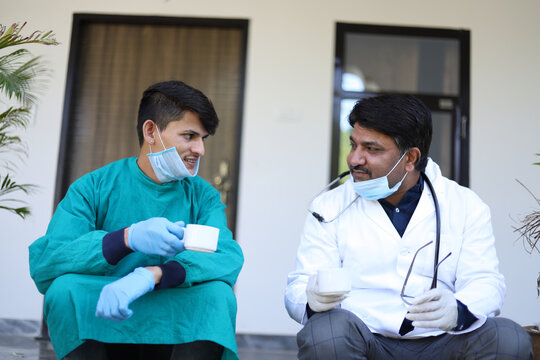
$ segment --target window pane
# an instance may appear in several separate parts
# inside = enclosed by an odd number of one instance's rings
[[[348,33],[345,37],[342,89],[346,91],[425,93],[429,94],[458,95],[459,83],[459,40],[453,39],[407,36]]]
[[[433,133],[432,141],[429,153],[431,158],[440,166],[442,174],[451,179],[452,171],[453,138],[453,133],[452,114],[447,112],[440,112],[432,111]]]

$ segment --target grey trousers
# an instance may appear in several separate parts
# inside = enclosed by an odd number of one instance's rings
[[[133,344],[107,344],[92,340],[88,340],[65,357],[64,360],[120,360],[124,359],[137,360],[220,360],[223,352],[223,347],[216,343],[209,341],[197,341],[189,343],[173,345]]]
[[[298,359],[323,360],[376,359],[422,360],[443,359],[532,359],[532,341],[528,333],[520,326],[511,320],[503,318],[489,318],[483,326],[469,333],[458,335],[445,334],[437,336],[408,340],[384,337],[378,334],[373,334],[369,329],[359,318],[349,311],[341,309],[334,309],[327,312],[313,314],[304,327],[297,335],[297,341],[299,349]]]

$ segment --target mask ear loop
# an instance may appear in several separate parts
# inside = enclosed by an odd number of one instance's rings
[[[396,164],[394,166],[386,175],[387,176],[394,170],[404,157],[407,153],[410,150],[407,150],[400,158]]]
[[[156,127],[160,141],[161,142],[163,147],[164,147],[164,150],[166,150],[166,148],[164,144],[160,135],[160,132],[158,126],[157,128],[157,124]]]
[[[386,177],[394,170],[404,157],[407,154],[408,150],[407,150],[401,157],[391,170],[387,173]],[[399,183],[403,182],[403,181],[406,177],[408,174],[408,172],[406,172],[402,179],[401,179]],[[387,177],[388,187],[389,185],[389,181]]]
[[[160,135],[160,132],[158,127],[156,123],[156,128],[158,135],[159,138],[161,143],[163,144],[161,145],[165,148],[163,149],[166,150],[166,148],[164,144]],[[150,151],[152,153],[151,143],[150,145],[149,143]]]

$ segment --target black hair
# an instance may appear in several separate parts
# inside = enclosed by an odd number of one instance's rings
[[[153,120],[156,124],[159,130],[164,130],[170,122],[180,120],[186,111],[191,111],[198,115],[201,122],[206,131],[213,136],[219,123],[216,112],[210,100],[200,91],[180,81],[173,80],[157,83],[152,85],[145,90],[141,99],[138,112],[137,131],[139,139],[139,144],[142,145],[144,140],[142,131],[142,127],[145,121],[149,119]]]
[[[432,122],[431,113],[428,107],[419,99],[411,95],[381,95],[360,100],[356,103],[349,116],[349,122],[352,127],[356,124],[363,127],[377,131],[393,138],[402,156],[409,148],[416,147],[421,151],[421,156],[415,165],[415,169],[422,172],[426,167],[429,150],[432,138]]]

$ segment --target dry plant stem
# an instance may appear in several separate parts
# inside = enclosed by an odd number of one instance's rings
[[[518,228],[514,228],[514,231],[519,233],[524,242],[524,246],[526,250],[530,255],[535,250],[540,253],[539,243],[540,237],[540,210],[534,210],[533,212],[525,216],[521,221],[522,225]],[[523,183],[516,179],[516,181],[524,187],[531,195],[536,201],[540,207],[540,201]],[[540,297],[540,272],[537,281],[537,296]]]
[[[533,212],[525,216],[521,221],[522,225],[519,227],[514,229],[515,232],[518,232],[523,239],[525,243],[524,244],[527,252],[531,253],[535,250],[540,253],[540,246],[539,242],[540,238],[540,210],[534,210]],[[533,197],[537,202],[540,207],[540,200],[522,183],[516,179]]]

